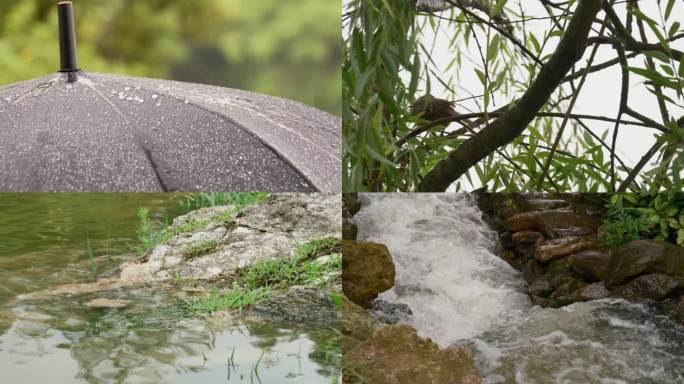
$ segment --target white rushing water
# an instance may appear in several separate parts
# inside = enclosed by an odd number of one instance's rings
[[[392,254],[397,272],[395,287],[379,296],[387,302],[408,304],[414,314],[405,320],[415,327],[421,336],[431,338],[443,347],[453,344],[466,344],[473,348],[477,367],[489,383],[552,384],[594,383],[599,384],[684,384],[684,327],[659,312],[653,305],[633,304],[621,300],[611,299],[574,304],[558,309],[532,306],[525,293],[521,275],[493,253],[496,243],[496,234],[488,228],[481,218],[482,214],[471,197],[465,194],[362,194],[363,209],[353,218],[359,227],[359,239],[386,244]]]
[[[395,288],[380,295],[382,300],[407,304],[414,313],[410,320],[421,336],[429,337],[442,346],[475,336],[489,328],[494,322],[530,306],[527,296],[523,293],[521,279],[516,271],[492,252],[497,237],[482,220],[481,213],[470,196],[465,194],[374,194],[361,196],[365,206],[354,218],[359,228],[360,239],[382,243],[388,247],[394,259],[397,274]]]

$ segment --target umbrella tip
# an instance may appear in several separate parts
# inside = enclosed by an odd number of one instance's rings
[[[61,65],[60,72],[69,73],[68,79],[69,83],[77,81],[76,73],[80,70],[78,66],[76,46],[76,39],[74,19],[73,6],[72,1],[63,1],[58,3],[59,34],[60,46],[60,53]]]

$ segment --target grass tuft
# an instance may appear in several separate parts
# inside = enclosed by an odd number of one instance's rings
[[[205,313],[209,313],[226,310],[237,310],[241,311],[245,308],[262,300],[268,296],[269,292],[269,288],[261,288],[249,290],[245,290],[238,287],[234,286],[231,291],[224,293],[214,290],[210,295],[203,298],[191,298],[185,300],[185,306],[190,312],[196,314]]]
[[[297,285],[315,286],[317,287],[327,285],[327,276],[338,274],[342,266],[342,257],[338,254],[331,255],[331,260],[325,263],[320,263],[312,259],[319,255],[327,253],[339,245],[340,240],[335,238],[326,238],[312,241],[299,247],[294,257],[290,258],[279,258],[259,261],[243,269],[240,274],[242,282],[246,288],[251,289],[262,287],[285,288]]]
[[[192,244],[183,250],[183,258],[188,259],[195,258],[206,254],[218,248],[219,242],[215,240],[207,240]]]

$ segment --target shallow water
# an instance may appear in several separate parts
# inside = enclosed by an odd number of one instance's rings
[[[473,348],[476,364],[488,383],[560,384],[581,383],[617,384],[630,383],[658,384],[684,383],[684,328],[649,305],[630,304],[622,300],[606,300],[578,303],[558,309],[534,307],[524,293],[522,279],[516,271],[493,254],[495,235],[481,219],[481,213],[470,197],[462,194],[441,195],[427,194],[397,195],[361,195],[364,206],[356,217],[361,238],[386,244],[392,253],[397,269],[396,287],[380,296],[383,300],[408,304],[415,314],[404,321],[415,326],[420,335],[431,338],[443,347],[464,344]]]
[[[66,295],[28,299],[20,294],[46,290],[59,284],[91,281],[124,260],[136,257],[132,250],[138,220],[135,213],[140,206],[149,207],[159,221],[168,220],[184,212],[178,202],[182,195],[125,194],[42,195],[0,195],[0,283],[0,370],[3,383],[230,383],[335,383],[339,377],[338,359],[339,341],[338,332],[324,327],[292,324],[277,324],[256,319],[208,319],[193,317],[185,312],[177,295],[158,288],[130,288],[90,294]],[[123,299],[131,302],[126,308],[92,309],[83,305],[95,298]],[[97,258],[98,273],[92,273],[85,249],[86,238],[90,239]]]

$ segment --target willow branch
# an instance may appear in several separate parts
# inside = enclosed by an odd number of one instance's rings
[[[419,191],[445,191],[449,185],[466,173],[469,169],[498,148],[511,142],[524,131],[555,90],[572,67],[582,56],[586,47],[586,41],[595,17],[603,4],[603,0],[580,0],[566,32],[563,36],[556,50],[547,63],[542,66],[537,77],[519,101],[491,124],[481,130],[470,139],[466,141],[437,164],[425,177],[418,186]]]

